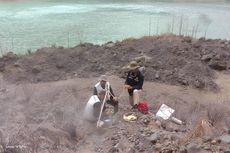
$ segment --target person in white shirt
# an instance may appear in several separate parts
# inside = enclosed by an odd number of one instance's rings
[[[109,92],[109,96],[107,97],[105,98],[107,98],[106,103],[112,105],[114,108],[114,114],[118,112],[118,99],[115,95],[110,84],[107,80],[107,79],[106,75],[101,75],[99,79],[99,81],[94,87],[93,95],[97,95],[99,99],[102,102],[103,101],[105,97],[106,91]],[[105,110],[105,107],[104,108]]]

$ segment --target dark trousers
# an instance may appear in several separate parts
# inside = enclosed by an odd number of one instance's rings
[[[112,99],[108,100],[107,99],[106,103],[113,106],[114,108],[114,114],[118,112],[118,101],[115,101]],[[103,102],[97,102],[99,103],[95,103],[93,107],[94,107],[94,114],[93,112],[94,116],[99,116],[100,111],[102,103]],[[103,111],[105,111],[106,107],[104,105]]]
[[[111,100],[107,100],[106,103],[113,106],[114,108],[114,114],[118,112],[118,101],[116,101],[112,99]]]

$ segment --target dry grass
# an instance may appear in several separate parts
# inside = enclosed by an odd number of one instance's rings
[[[185,123],[193,124],[198,121],[202,117],[210,122],[211,125],[215,127],[221,122],[225,122],[226,118],[230,115],[229,112],[227,105],[227,103],[212,102],[200,103],[201,102],[187,103],[176,102],[169,104],[176,110],[175,114],[177,117],[185,121],[187,122]]]
[[[124,39],[122,42],[122,43],[127,44],[128,43],[132,43],[138,40],[135,38],[126,38],[128,39]]]
[[[228,132],[230,128],[230,120],[229,122],[230,111],[228,106],[228,103],[212,102],[199,102],[189,103],[181,101],[176,101],[168,103],[164,103],[166,104],[174,109],[175,109],[175,113],[172,115],[186,123],[187,129],[190,129],[189,132],[186,137],[183,141],[187,142],[190,139],[202,138],[204,136],[218,136],[222,134],[223,133],[228,133]],[[159,103],[155,109],[159,110],[158,109],[162,103]]]
[[[207,107],[207,113],[210,123],[214,126],[218,126],[218,122],[222,121],[226,118],[224,117],[227,117],[227,105],[226,105],[223,103],[210,103]]]
[[[206,136],[211,137],[216,137],[226,132],[230,128],[228,119],[229,113],[230,111],[228,110],[227,103],[211,102],[213,103],[203,103],[195,102],[197,103],[187,104],[187,108],[183,107],[184,108],[177,107],[177,111],[176,116],[181,119],[187,122],[187,128],[190,129],[189,131],[186,135],[180,142],[181,144],[185,144],[191,140],[191,139],[200,140]],[[183,111],[181,113],[180,110],[182,110]]]

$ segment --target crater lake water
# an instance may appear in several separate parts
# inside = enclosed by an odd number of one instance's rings
[[[26,1],[0,1],[0,48],[1,52],[13,51],[17,53],[24,53],[28,50],[35,50],[42,47],[55,45],[60,46],[71,47],[75,46],[81,42],[88,42],[97,44],[101,44],[110,41],[119,41],[131,37],[139,38],[143,36],[158,35],[165,33],[172,33],[192,36],[197,38],[202,37],[217,39],[230,39],[230,1],[214,1],[194,2],[180,1],[132,0],[86,0],[82,1],[76,0],[28,0]]]

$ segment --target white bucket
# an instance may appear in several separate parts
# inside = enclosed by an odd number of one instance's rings
[[[96,121],[98,118],[100,112],[101,104],[100,99],[99,101],[98,96],[94,95],[92,96],[91,97],[87,103],[85,108],[84,111],[84,118],[87,120],[92,121]],[[100,110],[95,110],[95,107],[96,105],[100,107],[98,109]],[[96,113],[95,115],[95,111],[97,111]]]

